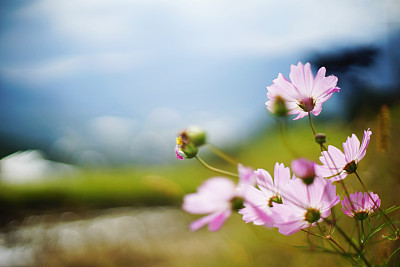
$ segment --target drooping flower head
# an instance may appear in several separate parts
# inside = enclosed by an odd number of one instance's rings
[[[365,156],[372,132],[368,128],[364,133],[363,139],[361,145],[356,135],[353,134],[352,136],[347,138],[346,142],[343,145],[344,153],[337,148],[331,145],[328,147],[328,151],[323,151],[321,156],[319,158],[323,165],[318,165],[316,169],[318,175],[325,177],[331,177],[330,179],[333,181],[343,180],[347,175],[352,173],[356,171],[359,161]]]
[[[285,190],[285,194],[283,197],[283,204],[279,205],[274,205],[272,209],[275,222],[274,227],[279,227],[279,232],[286,235],[290,235],[302,229],[314,226],[325,218],[328,217],[331,212],[332,207],[336,205],[340,200],[338,195],[336,195],[336,189],[335,185],[332,185],[332,182],[321,177],[316,177],[311,185],[306,185],[301,179],[297,178],[291,179]]]
[[[303,65],[300,61],[297,66],[293,65],[291,67],[291,71],[289,75],[290,81],[288,80],[280,73],[271,86],[267,87],[267,96],[270,100],[265,103],[270,111],[275,113],[277,110],[277,105],[281,105],[281,99],[285,100],[285,106],[288,115],[297,114],[294,120],[302,118],[311,112],[316,116],[320,114],[322,108],[322,104],[329,99],[334,92],[338,92],[341,89],[336,86],[337,84],[338,78],[332,75],[325,78],[326,70],[324,66],[320,68],[315,77],[312,74],[310,63]]]
[[[346,197],[341,201],[342,206],[342,210],[347,216],[354,217],[359,220],[363,220],[367,218],[369,214],[373,213],[374,211],[380,207],[381,201],[378,195],[372,192],[366,193],[368,192],[355,192],[354,194],[350,194],[350,199]]]
[[[267,227],[272,227],[273,221],[271,207],[282,203],[282,195],[291,177],[289,168],[284,166],[284,164],[275,163],[274,172],[274,181],[271,176],[266,170],[260,169],[254,172],[259,190],[253,186],[246,192],[245,197],[247,202],[243,203],[245,207],[238,212],[243,215],[243,220],[247,223],[252,222],[256,225],[263,225]]]
[[[206,132],[201,128],[197,126],[190,126],[187,129],[183,130],[180,134],[180,136],[184,142],[192,142],[195,146],[199,147],[205,144],[206,144]]]
[[[193,232],[208,224],[208,229],[211,231],[216,231],[220,229],[226,220],[231,215],[232,211],[243,207],[243,203],[245,200],[244,194],[249,186],[254,185],[255,180],[253,176],[254,171],[250,168],[245,167],[239,163],[238,169],[239,175],[239,182],[237,186],[231,179],[223,177],[217,177],[211,178],[203,183],[198,189],[196,193],[189,194],[184,197],[183,205],[182,208],[186,211],[193,214],[208,214],[205,216],[195,221],[190,224],[190,228]]]
[[[308,160],[304,158],[300,158],[292,161],[291,166],[293,172],[296,176],[297,177],[302,179],[304,183],[308,184],[312,183],[316,175],[315,173],[315,169],[316,163]]]
[[[175,153],[178,160],[183,160],[185,156],[187,158],[192,158],[196,156],[198,152],[200,146],[205,144],[206,138],[205,132],[198,127],[191,127],[182,131],[176,139]]]

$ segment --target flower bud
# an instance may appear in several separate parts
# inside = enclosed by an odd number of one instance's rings
[[[185,140],[185,138],[190,142],[192,142],[195,146],[199,146],[198,147],[203,145],[206,144],[206,135],[205,131],[201,128],[196,126],[192,126],[185,130],[181,134]]]
[[[194,145],[194,144],[190,142],[191,143],[183,143],[183,144],[180,149],[183,152],[187,159],[188,158],[192,158],[196,156],[198,152],[198,147]]]
[[[288,114],[288,110],[286,106],[285,100],[280,96],[277,96],[274,102],[273,111],[273,113],[277,115],[278,116],[284,116]]]
[[[300,158],[292,161],[291,166],[293,172],[297,177],[302,179],[305,184],[309,185],[313,183],[315,176],[315,163],[308,160],[304,158]]]
[[[322,133],[319,133],[315,135],[315,139],[316,143],[320,144],[321,145],[326,142],[326,135]]]

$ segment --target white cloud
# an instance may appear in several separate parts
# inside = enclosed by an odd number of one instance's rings
[[[322,50],[332,46],[360,43],[369,43],[380,39],[387,31],[387,23],[400,17],[400,10],[395,1],[360,1],[315,1],[311,0],[297,1],[293,0],[249,1],[244,2],[227,0],[217,1],[210,0],[196,1],[178,0],[174,1],[160,0],[90,0],[84,1],[76,0],[64,1],[40,0],[16,12],[18,18],[43,19],[49,21],[40,30],[63,40],[68,56],[51,56],[39,61],[14,65],[1,65],[0,72],[17,80],[42,83],[85,73],[113,74],[124,73],[129,76],[136,71],[132,68],[140,68],[147,64],[156,65],[166,60],[171,60],[177,55],[182,56],[230,58],[248,56],[276,56],[315,49]]]
[[[65,78],[69,78],[86,73],[87,74],[93,73],[110,75],[115,74],[127,73],[145,65],[152,56],[145,51],[127,52],[120,51],[118,52],[108,52],[93,54],[79,54],[48,59],[38,62],[30,63],[20,66],[4,66],[0,67],[0,72],[5,75],[21,82],[41,84],[59,80]]]
[[[166,30],[170,31],[163,37],[170,38],[178,45],[184,44],[184,49],[193,50],[193,45],[222,53],[233,51],[245,53],[259,52],[273,54],[277,48],[293,49],[295,45],[302,47],[314,42],[335,40],[335,38],[368,39],[385,30],[385,22],[400,15],[400,10],[393,8],[393,1],[348,1],[344,0],[331,2],[306,0],[302,1],[258,1],[234,2],[229,0],[217,1],[210,0],[198,1],[179,0],[175,1],[157,0],[147,0],[133,1],[121,0],[81,1],[77,0],[63,1],[42,0],[20,12],[20,16],[43,16],[48,18],[55,31],[61,35],[70,37],[69,41],[79,44],[88,44],[92,47],[101,47],[109,45],[126,47],[130,45],[156,45],[156,48],[163,49],[163,43],[156,43],[161,40],[154,35],[163,35]],[[177,31],[179,36],[174,36]]]

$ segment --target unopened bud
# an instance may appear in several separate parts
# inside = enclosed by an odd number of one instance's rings
[[[191,142],[196,146],[201,146],[205,144],[206,144],[206,135],[205,131],[201,128],[196,126],[192,126],[190,127],[181,134],[186,136],[189,142]]]
[[[275,99],[274,105],[273,108],[273,113],[277,115],[278,116],[284,116],[288,114],[288,110],[286,106],[285,100],[280,96],[277,96]]]
[[[326,135],[322,133],[319,133],[315,135],[315,139],[316,143],[317,143],[321,145],[325,143],[326,141]]]
[[[184,143],[181,147],[181,151],[185,154],[186,158],[192,158],[196,156],[198,152],[198,147],[196,146],[192,143]]]
[[[304,158],[300,158],[292,161],[291,166],[293,172],[297,177],[302,179],[305,184],[309,185],[313,183],[315,176],[315,163],[308,160]]]

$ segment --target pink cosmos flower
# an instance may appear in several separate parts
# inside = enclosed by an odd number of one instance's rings
[[[366,150],[368,146],[372,132],[368,128],[364,133],[363,139],[361,145],[356,135],[353,134],[352,136],[347,138],[347,141],[343,145],[344,153],[337,148],[333,146],[329,146],[327,151],[323,151],[322,156],[318,157],[323,165],[317,165],[316,168],[317,175],[324,177],[331,177],[330,180],[335,181],[343,180],[347,175],[352,173],[357,170],[358,162],[366,155]]]
[[[355,192],[354,194],[350,194],[350,200],[346,197],[341,201],[342,207],[342,211],[347,215],[351,217],[355,217],[359,220],[363,220],[367,218],[369,214],[373,213],[377,209],[380,207],[381,201],[378,195],[372,192],[366,193],[368,192]]]
[[[276,103],[280,103],[281,99],[285,99],[287,112],[288,115],[297,114],[294,120],[302,118],[308,114],[308,112],[312,112],[315,116],[319,115],[322,109],[322,104],[329,99],[334,92],[338,92],[341,89],[335,85],[337,85],[338,78],[332,75],[325,78],[326,71],[325,67],[321,67],[314,78],[311,68],[310,63],[303,65],[300,61],[297,66],[291,64],[291,71],[289,75],[291,81],[288,80],[280,73],[271,86],[267,87],[267,96],[270,100],[265,103],[270,111],[274,112]]]
[[[252,222],[256,225],[263,225],[267,227],[272,227],[273,223],[274,223],[272,215],[271,207],[282,203],[282,195],[291,177],[289,168],[284,166],[284,164],[275,163],[274,172],[274,181],[268,172],[262,169],[259,169],[254,172],[259,190],[252,185],[247,191],[245,195],[246,202],[244,204],[245,207],[238,212],[243,215],[243,220],[247,223]]]
[[[190,230],[195,231],[207,224],[210,231],[216,231],[220,229],[226,220],[231,214],[235,204],[239,203],[241,207],[244,197],[243,195],[250,186],[254,184],[255,180],[253,176],[254,171],[239,164],[238,168],[239,176],[239,183],[237,187],[231,179],[223,177],[214,177],[204,182],[198,189],[196,193],[189,194],[184,197],[183,205],[183,209],[188,212],[194,214],[209,214],[195,221],[190,224]]]
[[[298,178],[292,179],[286,187],[282,205],[274,205],[272,209],[275,222],[274,227],[279,227],[279,232],[285,235],[290,235],[302,229],[314,226],[325,218],[329,216],[332,207],[336,205],[340,200],[338,195],[336,195],[336,189],[335,185],[332,185],[332,182],[321,177],[316,177],[311,185],[304,184],[302,180]]]

